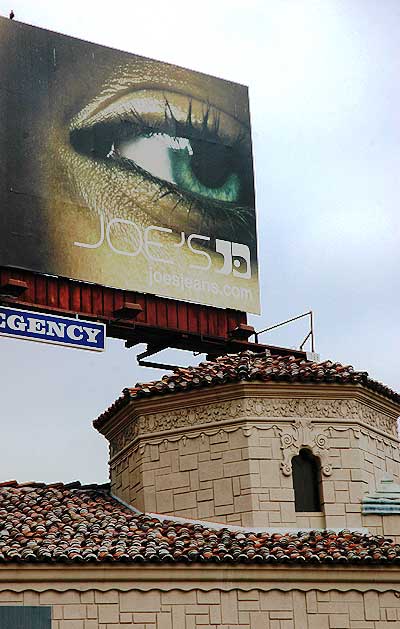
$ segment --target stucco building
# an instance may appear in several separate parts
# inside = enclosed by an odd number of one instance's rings
[[[98,486],[5,482],[0,488],[0,628],[40,629],[177,629],[250,627],[256,629],[384,629],[400,627],[400,455],[396,420],[400,413],[400,396],[362,372],[328,361],[319,364],[289,356],[258,355],[245,352],[177,371],[159,381],[129,389],[93,424],[110,442],[110,485]]]

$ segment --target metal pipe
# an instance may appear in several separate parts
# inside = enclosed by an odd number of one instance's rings
[[[311,310],[300,315],[296,316],[274,325],[268,327],[262,330],[254,332],[255,343],[259,343],[259,335],[287,324],[305,317],[310,317],[310,330],[303,342],[301,344],[299,349],[301,350],[308,339],[310,338],[311,342],[311,350],[314,354],[315,350],[314,327],[313,311]]]
[[[311,311],[302,314],[298,316],[292,318],[280,323],[274,325],[257,332],[256,334],[258,335],[284,325],[291,322],[310,315]]]
[[[304,345],[312,334],[311,330],[310,330],[305,338],[301,344],[299,348],[301,350],[302,350]]]
[[[315,349],[314,346],[314,336],[313,317],[313,312],[314,311],[310,310],[310,317],[311,335],[311,350],[314,354]]]

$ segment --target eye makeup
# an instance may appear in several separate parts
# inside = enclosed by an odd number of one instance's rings
[[[104,160],[111,166],[134,172],[138,170],[147,174],[170,194],[179,193],[194,201],[201,202],[217,201],[222,204],[252,205],[252,182],[245,176],[251,169],[243,167],[250,154],[244,126],[228,114],[206,103],[179,93],[150,90],[136,90],[105,102],[103,106],[87,107],[71,121],[70,142],[76,151],[93,159]],[[234,209],[231,205],[232,218],[234,218]]]

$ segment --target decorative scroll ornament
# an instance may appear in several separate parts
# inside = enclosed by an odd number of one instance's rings
[[[226,424],[239,420],[250,421],[264,421],[284,419],[289,419],[306,418],[310,419],[332,420],[331,424],[337,419],[358,423],[361,422],[370,426],[373,432],[376,428],[395,440],[394,446],[398,448],[398,440],[396,420],[375,409],[369,407],[355,400],[341,399],[281,399],[248,398],[240,400],[235,400],[199,406],[191,408],[182,408],[160,413],[154,413],[133,417],[125,423],[122,430],[112,438],[111,447],[111,456],[115,456],[119,452],[127,445],[134,442],[137,438],[152,434],[184,428],[190,429],[209,424]],[[285,434],[292,434],[292,429],[285,429]],[[327,439],[321,430],[322,437]]]
[[[310,419],[301,419],[288,426],[281,435],[281,446],[283,457],[281,464],[282,473],[287,476],[291,476],[292,470],[291,461],[293,457],[297,455],[302,448],[307,448],[311,450],[313,454],[319,458],[321,462],[321,471],[326,476],[332,475],[332,467],[329,460],[328,449],[328,438],[325,433],[324,429],[316,428]]]

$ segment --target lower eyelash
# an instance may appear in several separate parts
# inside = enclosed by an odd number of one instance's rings
[[[253,226],[254,218],[254,210],[246,206],[242,206],[238,204],[215,200],[211,200],[187,191],[183,191],[174,184],[162,180],[143,169],[131,160],[119,156],[109,158],[116,166],[140,175],[144,177],[157,187],[157,191],[154,196],[154,201],[170,195],[176,197],[176,202],[171,212],[173,212],[178,209],[181,204],[189,205],[187,212],[189,216],[193,206],[200,215],[200,222],[199,229],[201,229],[203,224],[207,224],[207,229],[210,230],[210,221],[214,222],[214,232],[217,224],[234,225],[240,224],[241,228],[251,237]]]

